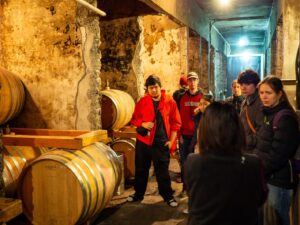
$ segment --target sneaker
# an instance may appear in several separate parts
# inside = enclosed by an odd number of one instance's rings
[[[178,202],[173,198],[169,200],[168,199],[167,204],[171,207],[177,207],[178,206]]]
[[[182,211],[184,214],[188,214],[189,212],[187,207],[186,209],[185,209]]]
[[[133,202],[142,201],[143,199],[143,197],[138,197],[135,195],[130,195],[129,197],[128,195],[127,202]]]

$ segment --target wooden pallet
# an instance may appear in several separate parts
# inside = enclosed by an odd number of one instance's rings
[[[39,129],[17,128],[11,129],[9,134],[4,134],[2,137],[4,145],[17,146],[47,147],[61,148],[76,149],[80,149],[93,143],[101,141],[105,143],[109,141],[106,130],[97,130],[93,131],[79,130],[65,130],[43,129]]]
[[[7,198],[0,198],[0,223],[3,224],[4,224],[22,213],[22,204],[21,200],[17,199]]]

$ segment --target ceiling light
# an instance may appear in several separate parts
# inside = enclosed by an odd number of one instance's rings
[[[247,43],[249,43],[247,38],[243,37],[241,38],[240,38],[238,43],[239,45],[240,46],[244,46],[249,44]]]
[[[223,6],[225,6],[229,5],[230,1],[231,0],[219,0],[219,4]]]

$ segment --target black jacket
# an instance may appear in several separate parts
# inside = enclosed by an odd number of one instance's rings
[[[221,156],[210,154],[202,156],[198,154],[190,154],[185,164],[185,178],[189,200],[189,214],[188,225],[257,225],[257,209],[265,200],[267,192],[266,184],[263,177],[262,165],[259,159],[253,156]]]
[[[296,176],[293,172],[292,159],[296,151],[297,147],[299,143],[299,136],[298,123],[297,118],[292,115],[286,114],[281,117],[279,121],[276,129],[273,128],[273,120],[275,116],[280,110],[289,108],[286,102],[281,102],[277,106],[270,108],[263,107],[262,110],[264,114],[264,122],[257,134],[257,145],[254,153],[258,155],[263,161],[265,168],[265,174],[267,178],[269,183],[276,186],[284,188],[291,189],[295,183]]]
[[[178,109],[180,108],[180,100],[182,96],[188,89],[184,87],[181,87],[181,88],[175,91],[172,96],[173,98],[176,102]]]
[[[233,105],[237,112],[238,113],[240,113],[242,102],[244,101],[245,97],[241,95],[242,96],[237,96],[233,95],[227,98],[226,99],[225,101],[230,104]]]

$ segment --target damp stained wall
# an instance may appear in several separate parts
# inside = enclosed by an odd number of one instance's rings
[[[171,20],[167,16],[161,15],[147,15],[149,16],[140,17],[139,22],[142,31],[141,48],[140,58],[142,59],[142,71],[144,80],[151,74],[155,74],[161,78],[162,86],[166,91],[167,93],[171,94],[178,88],[179,78],[182,73],[187,74],[188,68],[187,39],[188,29],[179,25]]]
[[[0,46],[1,51],[0,58],[0,65],[19,76],[23,82],[26,89],[26,101],[23,111],[12,124],[18,127],[69,129],[95,129],[100,128],[99,115],[99,97],[96,83],[100,83],[98,77],[100,65],[98,48],[99,42],[99,30],[98,17],[85,8],[77,4],[75,0],[1,0],[1,18],[0,22],[1,30]],[[94,4],[95,1],[88,1]]]
[[[101,86],[103,90],[106,86],[106,81],[108,81],[110,88],[121,90],[130,94],[136,102],[144,94],[144,85],[145,81],[149,75],[154,74],[160,77],[163,87],[168,93],[172,94],[178,87],[179,80],[181,73],[187,73],[187,29],[178,25],[166,16],[160,15],[158,16],[148,15],[146,16],[132,17],[100,22],[101,38],[101,72],[100,77],[103,82]]]
[[[138,45],[141,32],[138,22],[137,17],[132,17],[128,18],[124,18],[107,21],[100,21],[101,39],[101,43],[100,47],[101,55],[101,72],[100,76],[102,81],[101,89],[105,89],[108,84],[110,88],[121,90],[128,93],[136,100],[140,94],[136,87],[138,82],[137,71],[140,66],[140,59],[137,63],[135,59],[134,61],[135,56],[139,57],[139,50]]]
[[[295,74],[295,62],[297,50],[299,46],[300,42],[300,5],[300,1],[296,0],[284,0],[283,11],[283,48],[283,68],[282,79],[295,79],[296,75]]]
[[[277,25],[272,42],[271,49],[272,54],[271,61],[271,74],[273,74],[281,78],[282,76],[283,62],[284,60],[283,55],[284,51],[283,46],[284,37],[283,30],[283,25],[282,18],[278,21]]]

